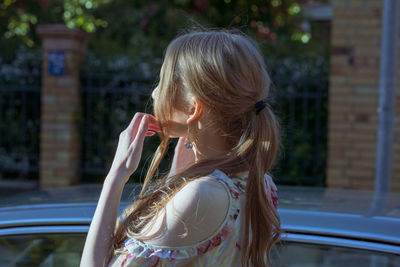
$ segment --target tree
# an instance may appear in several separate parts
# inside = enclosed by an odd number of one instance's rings
[[[301,6],[307,0],[223,0],[139,0],[135,1],[113,0],[45,0],[34,1],[30,0],[2,0],[0,7],[0,29],[3,34],[3,41],[8,43],[22,40],[25,45],[32,47],[39,41],[34,31],[37,24],[62,23],[71,28],[79,27],[88,32],[95,33],[90,45],[92,50],[112,53],[125,52],[135,57],[138,53],[160,57],[168,42],[183,29],[197,25],[201,25],[210,28],[220,27],[225,28],[235,27],[241,29],[260,42],[262,46],[267,46],[264,52],[272,55],[285,53],[299,46],[304,50],[304,44],[309,44],[311,40],[311,34],[302,28],[302,23],[305,19],[301,14]]]
[[[94,32],[99,27],[103,27],[107,26],[107,22],[93,15],[93,11],[99,7],[110,2],[111,0],[43,0],[36,1],[21,0],[3,0],[0,5],[0,14],[1,28],[5,38],[9,39],[17,37],[21,39],[27,46],[32,47],[35,43],[34,32],[31,30],[39,23],[43,24],[48,23],[63,23],[71,28],[79,27],[88,32]]]

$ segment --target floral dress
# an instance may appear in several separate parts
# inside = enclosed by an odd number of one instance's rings
[[[244,216],[239,216],[241,210],[244,206],[245,180],[237,178],[229,178],[223,171],[216,170],[208,176],[213,177],[223,185],[229,194],[229,210],[225,219],[217,231],[206,239],[190,246],[172,247],[150,245],[138,240],[127,238],[123,245],[125,253],[119,257],[117,261],[115,256],[109,265],[124,267],[143,266],[203,266],[241,266],[241,251],[240,242],[241,222]],[[275,208],[278,206],[277,189],[270,176],[265,175],[264,178],[268,200],[272,202]]]

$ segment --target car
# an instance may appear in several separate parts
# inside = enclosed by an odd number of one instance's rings
[[[384,213],[378,216],[368,215],[372,192],[366,192],[327,188],[314,188],[287,186],[278,186],[278,191],[280,204],[279,211],[283,232],[281,240],[272,252],[273,266],[289,266],[293,267],[312,266],[366,266],[387,267],[400,266],[400,195],[391,194]],[[63,188],[57,188],[26,193],[1,199],[0,204],[0,266],[78,266],[89,226],[96,207],[96,203],[100,193],[101,185],[83,185]],[[135,184],[127,184],[122,197],[120,211],[134,200],[140,190],[140,186]]]

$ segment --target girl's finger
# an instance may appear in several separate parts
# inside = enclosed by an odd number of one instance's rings
[[[143,117],[146,114],[142,113],[136,113],[130,123],[127,129],[126,129],[128,134],[131,138],[132,141],[135,136],[136,136],[137,132],[137,130],[141,122]]]
[[[147,114],[149,118],[149,122],[151,123],[155,122],[153,123],[157,123],[157,119],[155,118],[156,117],[150,114]]]
[[[156,125],[149,123],[149,129],[156,132],[160,132],[161,130],[159,126],[157,125]]]
[[[134,124],[135,124],[141,121],[141,119],[144,115],[144,113],[143,113],[137,112],[139,113],[135,113],[135,114],[127,128],[132,128]]]
[[[157,132],[160,132],[161,130],[159,125],[158,122],[154,116],[150,115],[148,115],[149,119],[149,129],[153,130]]]
[[[132,144],[133,145],[142,144],[144,141],[144,139],[148,130],[149,123],[147,115],[144,115],[141,121],[139,128]]]

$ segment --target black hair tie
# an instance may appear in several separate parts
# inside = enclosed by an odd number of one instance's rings
[[[256,115],[258,115],[260,111],[266,107],[268,105],[266,101],[262,100],[258,101],[254,106],[255,111]]]

